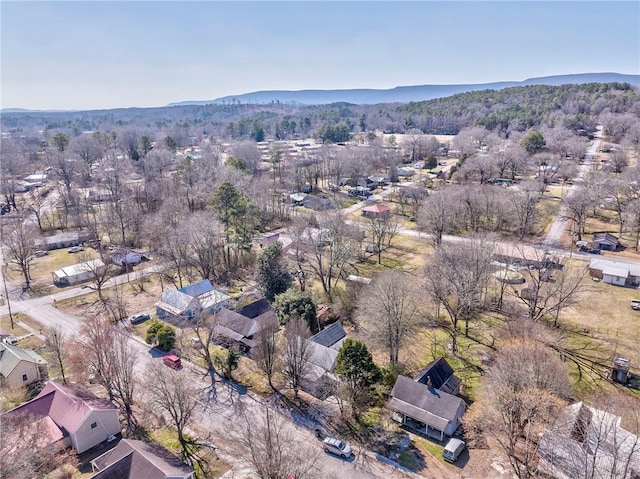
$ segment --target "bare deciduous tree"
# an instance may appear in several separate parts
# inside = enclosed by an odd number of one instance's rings
[[[79,331],[71,340],[69,350],[69,362],[76,370],[76,374],[86,377],[90,374],[95,375],[97,382],[102,385],[109,396],[110,400],[119,404],[125,415],[128,429],[133,430],[137,425],[132,408],[135,382],[133,372],[133,368],[136,358],[136,354],[127,337],[119,330],[117,325],[112,324],[109,320],[97,317],[88,317]]]
[[[318,457],[316,450],[303,445],[293,429],[282,416],[265,406],[258,415],[243,413],[243,425],[238,439],[246,454],[245,458],[260,479],[279,479],[291,477],[298,479],[308,479],[312,477],[313,469]]]
[[[287,324],[285,334],[287,342],[284,354],[284,367],[283,374],[292,390],[293,388],[295,398],[297,398],[301,386],[310,368],[310,360],[312,352],[311,347],[308,341],[310,334],[308,326],[305,321],[299,318],[292,318]]]
[[[107,299],[104,295],[104,288],[106,284],[115,272],[115,266],[107,256],[101,254],[98,259],[94,259],[86,253],[80,253],[79,258],[82,264],[82,270],[88,274],[90,283],[87,284],[87,288],[97,292],[100,303],[106,307],[107,303]]]
[[[545,432],[540,442],[539,453],[542,460],[542,472],[559,470],[567,477],[578,479],[624,479],[636,477],[640,463],[640,404],[637,399],[619,391],[613,394],[602,395],[597,398],[593,407],[582,402],[574,404],[564,409],[553,425]]]
[[[31,281],[31,268],[36,258],[36,253],[38,249],[36,241],[39,235],[38,230],[32,224],[19,220],[3,225],[2,232],[3,253],[6,260],[17,267],[23,275],[25,282],[25,287],[29,288]]]
[[[383,250],[390,248],[393,240],[400,230],[400,223],[394,218],[392,217],[387,219],[379,218],[371,218],[367,224],[367,229],[371,237],[371,243],[375,246],[374,250],[377,252],[378,260],[378,264],[381,264],[381,258]]]
[[[280,349],[278,342],[279,325],[275,316],[266,315],[261,321],[259,331],[256,335],[256,342],[251,352],[253,358],[257,365],[267,378],[270,387],[275,390],[273,383],[273,377],[278,368]]]
[[[66,384],[65,368],[65,364],[68,354],[67,341],[67,337],[60,327],[52,326],[45,329],[44,333],[46,345],[51,351],[60,370],[63,381]]]
[[[537,447],[539,437],[555,417],[563,404],[561,399],[568,391],[569,384],[567,367],[553,352],[540,343],[530,339],[515,339],[507,343],[486,376],[485,385],[481,398],[472,406],[463,419],[463,423],[470,438],[474,439],[486,435],[491,436],[506,454],[517,477],[522,478],[534,477],[535,471]]]
[[[539,199],[539,195],[532,183],[521,183],[519,190],[509,190],[507,197],[512,207],[515,221],[515,228],[519,239],[522,240],[526,236],[532,232],[537,223],[538,217],[537,203]]]
[[[332,291],[337,283],[344,275],[354,257],[358,244],[356,238],[362,235],[356,229],[346,224],[338,212],[319,219],[319,231],[313,231],[307,230],[306,238],[299,238],[304,245],[299,249],[303,255],[305,265],[320,279],[323,290],[330,299]]]
[[[198,444],[190,439],[186,430],[195,417],[197,405],[197,393],[191,381],[187,380],[181,375],[170,370],[158,362],[153,362],[146,372],[147,380],[145,384],[145,389],[148,394],[148,400],[147,404],[152,412],[160,416],[176,429],[177,436],[182,452],[182,458],[192,465],[201,460],[197,455]]]
[[[62,464],[74,461],[65,454],[57,455],[54,444],[46,444],[42,436],[46,426],[42,419],[22,413],[13,413],[2,416],[2,426],[3,432],[0,436],[0,473],[2,477],[14,479],[31,479],[37,477],[44,477],[51,471]]]
[[[215,357],[212,353],[211,347],[216,335],[216,324],[215,316],[207,313],[201,313],[191,320],[190,323],[197,339],[198,343],[193,352],[194,355],[203,359],[206,365],[208,374],[210,377],[212,387],[215,387],[215,375],[216,371],[215,362]]]
[[[419,325],[421,320],[420,313],[420,298],[417,283],[412,275],[398,271],[389,271],[380,274],[369,288],[363,290],[358,305],[357,314],[358,320],[367,334],[379,345],[388,351],[390,365],[398,366],[400,351],[406,340]]]
[[[458,243],[442,244],[425,268],[427,291],[436,303],[444,307],[449,317],[450,323],[446,327],[452,341],[452,351],[457,353],[457,343],[458,321],[465,320],[465,335],[468,335],[469,322],[475,315],[482,304],[483,296],[489,278],[491,262],[493,258],[494,243],[491,239],[481,238]]]
[[[562,310],[576,303],[578,299],[578,295],[586,289],[587,285],[585,281],[588,276],[588,270],[584,268],[576,268],[569,265],[558,265],[555,259],[536,249],[537,258],[529,258],[536,263],[530,268],[523,270],[526,281],[526,287],[515,296],[526,306],[528,317],[533,320],[540,320],[548,316],[553,316],[553,324],[557,325],[559,315]]]
[[[454,213],[456,208],[454,199],[450,188],[445,189],[429,196],[425,199],[419,211],[418,223],[423,231],[430,235],[436,247],[440,246],[442,242],[442,237],[454,220]]]

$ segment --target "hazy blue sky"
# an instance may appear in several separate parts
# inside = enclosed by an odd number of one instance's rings
[[[143,2],[22,2],[2,0],[1,5],[1,106],[41,109],[79,109],[136,106],[160,106],[175,101],[208,99],[259,90],[290,89],[390,88],[401,85],[472,83],[512,80],[558,74],[596,72],[640,73],[640,1],[619,2],[537,1],[461,2]]]

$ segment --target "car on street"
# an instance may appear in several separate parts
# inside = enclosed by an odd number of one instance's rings
[[[81,246],[74,246],[68,249],[68,253],[78,253],[84,251],[84,248]]]
[[[172,354],[162,356],[162,360],[164,364],[174,369],[182,369],[181,358],[176,355]]]
[[[351,456],[353,452],[351,447],[346,443],[338,439],[330,437],[326,437],[323,441],[323,448],[325,452],[331,453],[342,457],[343,458],[347,458]]]
[[[590,248],[592,249],[587,249],[587,251],[585,252],[592,254],[601,254],[601,250],[597,248]]]
[[[146,313],[140,313],[135,315],[134,315],[129,318],[129,322],[133,325],[142,323],[150,319],[150,315]]]

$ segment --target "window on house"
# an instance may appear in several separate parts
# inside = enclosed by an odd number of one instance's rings
[[[22,377],[23,382],[26,381],[27,381],[28,377],[27,378],[27,374],[23,374]]]
[[[90,425],[91,429],[93,429],[97,427],[97,423],[96,422],[92,422],[94,423],[90,423],[92,424]]]

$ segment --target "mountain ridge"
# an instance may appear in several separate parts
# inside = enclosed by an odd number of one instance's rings
[[[276,102],[288,104],[315,105],[342,102],[357,104],[400,103],[429,100],[466,92],[490,89],[501,89],[510,87],[536,85],[558,85],[576,83],[608,83],[612,82],[629,83],[635,86],[640,86],[640,75],[605,72],[601,73],[582,73],[529,78],[522,81],[508,81],[472,84],[430,85],[398,86],[388,89],[336,89],[332,90],[320,89],[290,90],[264,90],[235,95],[229,95],[211,100],[175,102],[166,106],[220,104],[237,102],[247,104],[265,104]]]

